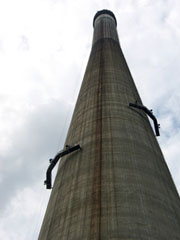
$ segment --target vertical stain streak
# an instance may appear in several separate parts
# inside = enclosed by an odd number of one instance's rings
[[[97,101],[96,120],[97,118],[96,127],[96,140],[94,166],[93,184],[92,189],[92,207],[91,224],[90,235],[90,239],[99,240],[101,239],[101,183],[102,153],[102,83],[104,71],[104,64],[103,49],[102,51],[103,46],[101,44],[101,49],[98,49],[100,56],[99,67],[99,71],[97,95]]]

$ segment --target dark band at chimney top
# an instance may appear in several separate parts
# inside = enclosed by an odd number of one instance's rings
[[[109,10],[103,9],[105,10],[98,11],[95,15],[93,21],[93,26],[94,28],[95,21],[97,18],[98,17],[103,14],[107,14],[111,16],[111,18],[112,16],[115,21],[115,25],[117,26],[117,21],[115,15],[113,14],[114,13]]]

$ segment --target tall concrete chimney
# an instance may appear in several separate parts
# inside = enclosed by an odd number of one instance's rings
[[[180,240],[180,199],[164,159],[147,115],[151,117],[157,130],[157,121],[152,112],[143,106],[121,49],[116,28],[117,23],[114,14],[107,10],[101,10],[95,15],[93,23],[94,29],[92,48],[82,84],[66,140],[65,145],[81,144],[82,150],[71,153],[61,159],[49,202],[38,240],[168,240]]]

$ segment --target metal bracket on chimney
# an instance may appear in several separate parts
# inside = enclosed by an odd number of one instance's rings
[[[57,163],[60,158],[66,155],[79,149],[81,149],[80,145],[78,144],[79,145],[72,146],[66,145],[66,149],[59,152],[58,152],[54,158],[55,159],[50,159],[49,162],[50,160],[50,165],[47,170],[46,175],[46,180],[44,181],[44,185],[45,184],[47,189],[51,189],[52,188],[51,179],[51,173],[53,169]]]
[[[155,132],[156,132],[156,136],[160,136],[159,130],[160,126],[160,124],[158,124],[156,117],[153,115],[152,110],[150,110],[146,107],[142,105],[138,105],[136,100],[135,104],[131,103],[129,103],[129,106],[132,107],[137,108],[142,110],[153,120],[154,124]]]

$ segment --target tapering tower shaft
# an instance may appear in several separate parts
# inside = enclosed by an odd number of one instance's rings
[[[83,150],[71,154],[61,160],[39,237],[39,240],[86,240],[108,240],[112,239],[125,240],[159,240],[180,239],[180,200],[168,169],[147,117],[141,110],[129,108],[129,102],[142,104],[136,88],[120,47],[116,27],[116,20],[114,14],[106,9],[96,14],[94,20],[94,32],[92,48],[90,56],[72,119],[65,144],[80,144]]]

